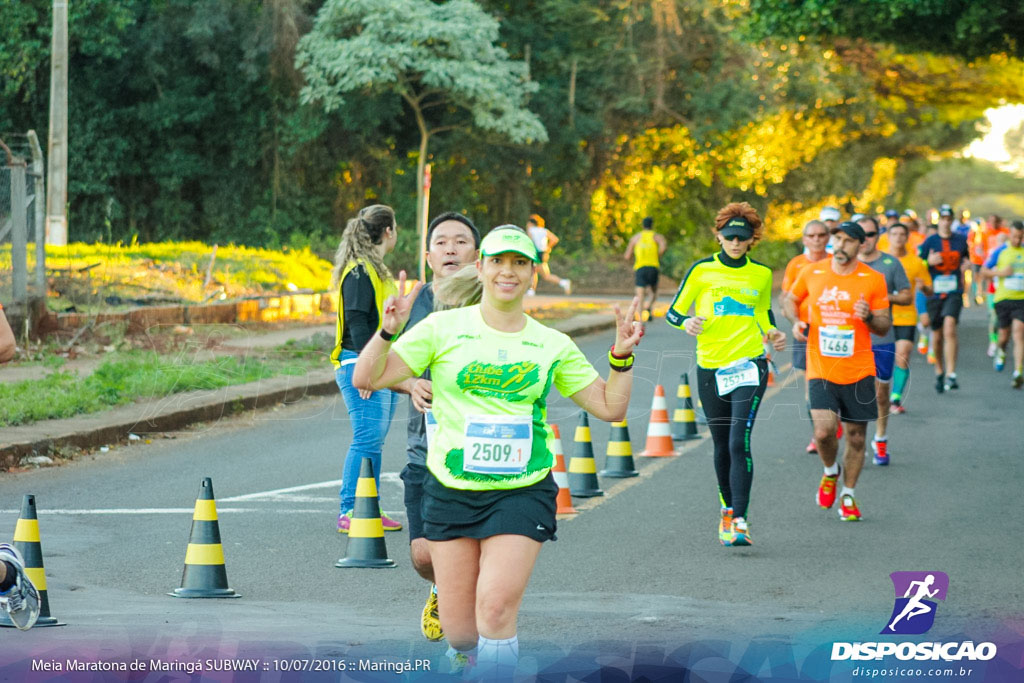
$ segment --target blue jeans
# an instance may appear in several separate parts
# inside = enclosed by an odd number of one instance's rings
[[[367,399],[362,399],[352,383],[354,364],[346,364],[336,370],[336,381],[347,409],[353,432],[352,440],[345,458],[342,485],[340,491],[340,510],[342,514],[353,508],[357,483],[363,458],[368,457],[372,459],[378,492],[380,487],[382,449],[397,403],[398,395],[390,390],[377,390]],[[355,359],[358,354],[348,350],[342,350],[341,360]]]

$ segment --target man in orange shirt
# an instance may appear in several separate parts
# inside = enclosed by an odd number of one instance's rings
[[[861,513],[854,497],[854,489],[864,463],[866,424],[877,419],[874,355],[872,351],[871,334],[884,335],[891,327],[887,287],[883,276],[858,260],[859,249],[867,237],[861,225],[848,221],[841,224],[832,236],[833,256],[831,260],[807,266],[800,273],[784,301],[787,319],[798,319],[800,306],[807,300],[809,321],[798,320],[793,327],[794,339],[807,342],[807,373],[814,435],[825,470],[817,493],[817,503],[828,510],[836,501],[836,483],[839,477],[837,427],[841,419],[846,435],[846,444],[843,461],[845,472],[840,498],[839,516],[842,521],[860,521]]]
[[[982,267],[989,254],[1000,245],[1000,235],[1008,235],[1008,229],[1003,226],[1001,217],[992,213],[983,224],[977,226],[970,236],[970,258],[972,274],[972,288],[975,302],[979,304],[984,303],[984,296],[987,291],[987,280],[981,272]]]
[[[781,288],[783,298],[795,281],[799,273],[806,265],[820,261],[828,257],[826,249],[829,238],[829,231],[823,222],[819,220],[812,220],[806,224],[803,230],[802,242],[805,248],[804,252],[791,259],[786,267]],[[806,342],[794,342],[792,366],[795,370],[806,371]],[[817,447],[812,435],[810,442],[806,449],[808,453],[817,453]],[[807,321],[806,312],[806,305],[800,308],[800,320]],[[807,400],[806,382],[805,384],[805,400]]]

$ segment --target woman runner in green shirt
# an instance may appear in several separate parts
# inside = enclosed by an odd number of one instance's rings
[[[375,391],[430,369],[436,430],[428,445],[427,465],[431,475],[424,483],[423,520],[438,588],[440,617],[454,667],[476,660],[473,675],[484,678],[512,676],[518,659],[517,612],[542,542],[555,539],[555,486],[550,470],[553,464],[553,434],[546,420],[546,397],[552,385],[598,419],[617,422],[626,415],[632,383],[633,350],[643,333],[641,324],[634,321],[639,304],[635,298],[624,314],[616,307],[616,340],[609,353],[610,377],[603,381],[569,337],[533,320],[524,312],[523,300],[538,262],[536,247],[522,228],[499,225],[482,240],[478,272],[484,288],[481,304],[431,314],[391,346],[391,338],[403,328],[418,289],[386,301],[382,330],[366,345],[355,367],[354,384]]]

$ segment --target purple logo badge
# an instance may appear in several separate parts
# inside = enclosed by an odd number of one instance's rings
[[[937,604],[934,600],[945,600],[949,583],[948,575],[940,571],[901,571],[891,573],[890,577],[894,585],[895,601],[893,611],[886,626],[880,633],[909,635],[922,634],[928,631],[933,625]]]

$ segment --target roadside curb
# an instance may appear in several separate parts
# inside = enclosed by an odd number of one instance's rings
[[[132,434],[139,435],[177,431],[194,424],[215,421],[241,412],[263,408],[282,403],[294,403],[308,397],[324,396],[338,393],[332,369],[319,369],[302,376],[280,376],[212,391],[206,390],[187,392],[134,403],[102,412],[5,428],[0,446],[0,472],[18,467],[24,457],[36,455],[47,455],[61,448],[89,449],[124,441]],[[614,315],[605,313],[583,314],[551,325],[574,338],[615,327]]]

